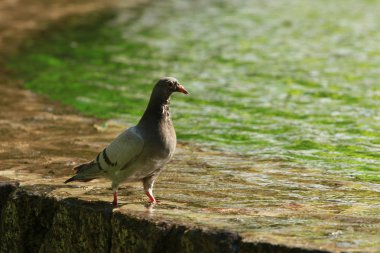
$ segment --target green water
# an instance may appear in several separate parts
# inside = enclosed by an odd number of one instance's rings
[[[136,123],[145,108],[154,80],[162,76],[176,76],[190,92],[191,96],[174,95],[172,99],[172,115],[179,139],[256,157],[260,159],[279,159],[291,166],[298,166],[339,170],[359,180],[380,182],[380,112],[380,1],[366,0],[325,0],[251,1],[245,0],[173,1],[156,1],[143,8],[131,12],[122,9],[112,17],[92,18],[98,22],[89,21],[79,26],[56,26],[30,43],[27,50],[13,59],[11,65],[25,80],[28,88],[74,107],[85,114],[105,118],[117,118],[132,124]]]

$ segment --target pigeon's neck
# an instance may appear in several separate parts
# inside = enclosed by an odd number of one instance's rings
[[[156,122],[158,123],[162,121],[162,120],[166,121],[170,121],[170,97],[164,97],[156,98],[152,97],[150,100],[146,110],[143,115],[139,123],[140,124],[145,124],[143,123],[151,124]]]

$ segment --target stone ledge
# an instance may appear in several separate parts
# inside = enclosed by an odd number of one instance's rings
[[[267,243],[245,243],[237,233],[221,230],[202,229],[197,227],[180,224],[175,224],[161,220],[145,219],[133,214],[129,215],[113,210],[109,203],[98,201],[90,202],[74,198],[58,199],[42,193],[41,188],[37,191],[18,186],[18,183],[4,182],[0,184],[0,252],[134,252],[195,252],[199,253],[206,252],[237,252],[241,253],[252,252],[294,252],[298,253],[305,252],[322,252],[322,251],[292,248],[281,245],[274,245]]]

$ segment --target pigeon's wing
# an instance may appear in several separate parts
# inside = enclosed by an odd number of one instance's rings
[[[112,173],[114,171],[120,170],[137,159],[144,147],[144,141],[136,128],[137,127],[132,127],[122,133],[113,141],[101,152],[98,155],[95,160],[78,166],[73,169],[76,170],[76,174],[72,177],[66,180],[65,183],[73,181],[81,181],[86,182],[96,178],[104,176],[104,174]]]
[[[144,146],[144,142],[136,127],[132,127],[122,133],[101,152],[98,155],[95,160],[78,166],[73,170],[76,170],[76,175],[75,175],[64,182],[67,183],[73,181],[82,181],[86,182],[96,178],[104,176],[104,174],[108,174],[121,169],[127,166],[135,160],[139,155],[142,151]]]
[[[137,128],[136,127],[132,127],[122,133],[113,141],[101,152],[97,156],[95,161],[98,166],[100,170],[104,170],[106,173],[115,170],[119,170],[126,166],[137,158],[142,151],[144,146],[144,141]]]

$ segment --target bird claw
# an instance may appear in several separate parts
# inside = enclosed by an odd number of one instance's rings
[[[147,206],[151,207],[155,207],[160,201],[156,200],[154,201],[148,200],[147,205]]]
[[[149,209],[149,210],[153,210],[156,206],[158,201],[152,202],[153,201],[148,201],[145,205],[145,207]]]

